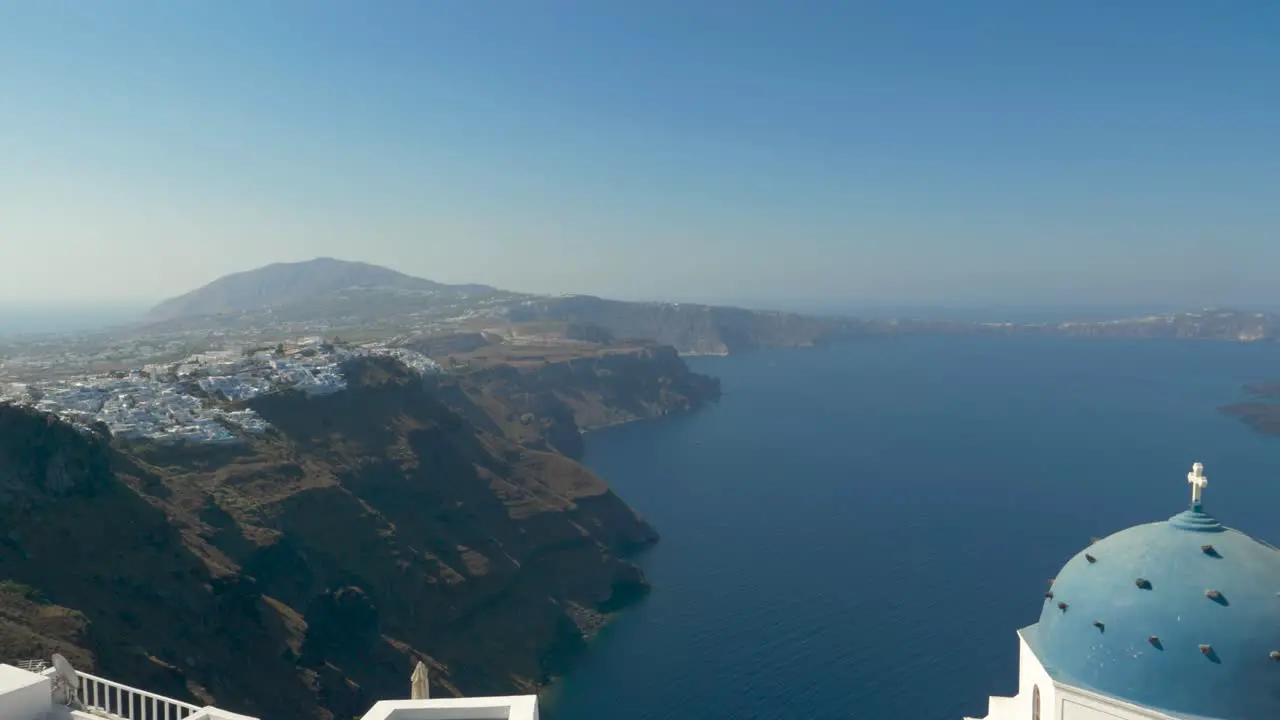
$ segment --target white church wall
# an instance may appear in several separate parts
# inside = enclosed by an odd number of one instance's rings
[[[1038,720],[1062,720],[1057,710],[1058,706],[1056,686],[1030,647],[1020,631],[1018,635],[1019,641],[1019,680],[1020,718],[1034,718],[1033,706],[1038,690],[1039,714]]]
[[[990,696],[987,713],[982,720],[1178,720],[1172,716],[1068,685],[1057,683],[1051,678],[1023,636],[1019,631],[1019,678],[1017,695],[1010,697]],[[1038,695],[1039,711],[1037,716],[1034,707]]]
[[[1059,684],[1057,690],[1061,703],[1061,711],[1060,720],[1177,720],[1173,716],[1154,710],[1131,704],[1085,690]]]

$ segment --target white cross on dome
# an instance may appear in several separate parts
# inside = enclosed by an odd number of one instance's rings
[[[1197,505],[1201,504],[1203,491],[1207,485],[1207,478],[1203,472],[1203,464],[1196,461],[1193,465],[1192,470],[1187,476],[1189,484],[1192,486],[1192,504]]]

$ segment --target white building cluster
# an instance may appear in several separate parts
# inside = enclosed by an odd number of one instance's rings
[[[411,369],[425,376],[444,372],[442,366],[434,360],[418,352],[403,348],[393,348],[374,345],[363,349],[364,354],[375,356],[387,356],[395,358]]]
[[[262,395],[289,389],[312,395],[330,394],[347,388],[341,369],[343,363],[358,355],[391,356],[423,375],[442,372],[438,363],[414,351],[377,345],[352,349],[336,347],[317,337],[267,349],[231,350],[200,353],[175,363],[147,365],[126,375],[118,374],[41,382],[0,385],[0,400],[26,405],[54,414],[82,428],[102,423],[117,437],[158,441],[235,442],[246,433],[262,433],[269,426],[256,412],[235,405]]]
[[[77,426],[87,427],[99,422],[105,424],[114,436],[132,439],[145,438],[157,441],[229,442],[238,439],[237,431],[262,432],[267,424],[251,410],[229,410],[211,405],[185,391],[180,384],[156,381],[136,371],[124,377],[91,377],[0,388],[0,399],[31,406],[40,411],[52,413]]]

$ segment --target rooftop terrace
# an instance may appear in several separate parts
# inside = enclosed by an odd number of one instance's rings
[[[98,720],[105,718],[120,720],[274,720],[270,718],[254,718],[209,706],[201,707],[179,700],[164,697],[83,672],[73,671],[75,679],[69,683],[52,667],[42,661],[26,661],[16,665],[0,664],[0,717],[4,720]],[[396,700],[378,702],[362,716],[361,720],[538,720],[538,705],[536,695],[498,697]]]

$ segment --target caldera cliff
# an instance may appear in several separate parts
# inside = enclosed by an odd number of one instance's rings
[[[530,364],[474,361],[468,370],[427,381],[391,359],[362,358],[344,368],[349,389],[324,397],[280,392],[249,402],[272,425],[266,433],[225,445],[124,443],[26,408],[0,405],[0,661],[41,658],[60,651],[82,669],[160,693],[264,717],[347,718],[361,714],[377,699],[403,697],[415,662],[429,665],[434,695],[530,692],[573,663],[604,618],[648,591],[647,581],[625,554],[657,540],[657,534],[597,477],[570,457],[581,453],[579,427],[691,410],[719,395],[714,382],[691,373],[673,352],[645,346]]]
[[[645,341],[618,342],[610,340],[605,343],[586,342],[552,346],[483,345],[465,352],[438,356],[452,371],[435,379],[439,396],[461,414],[490,432],[515,439],[525,446],[556,451],[577,460],[584,452],[582,432],[633,421],[691,412],[720,398],[721,389],[718,379],[691,372],[673,347]]]

